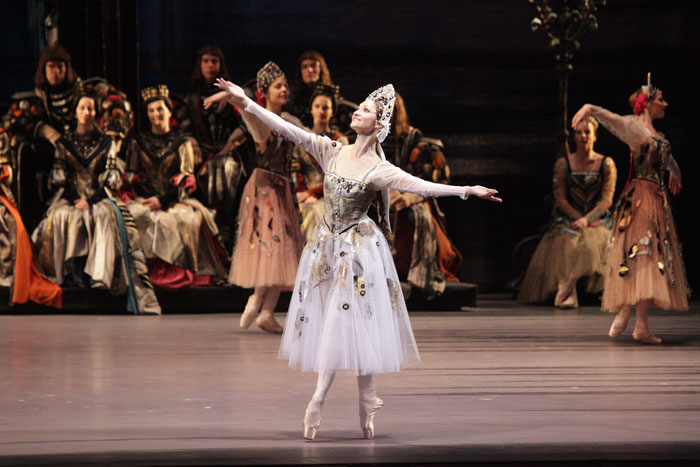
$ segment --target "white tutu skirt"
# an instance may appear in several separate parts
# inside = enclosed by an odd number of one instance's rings
[[[368,217],[364,216],[359,223],[336,235],[332,235],[324,220],[318,227],[315,239],[307,244],[302,253],[278,358],[288,360],[290,367],[319,373],[347,370],[359,375],[396,372],[406,365],[420,360],[401,289],[389,246],[380,230]]]

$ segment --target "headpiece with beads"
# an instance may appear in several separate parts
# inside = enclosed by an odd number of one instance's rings
[[[270,61],[262,67],[257,74],[257,88],[259,92],[265,93],[273,81],[280,77],[285,77],[285,75],[276,63]]]
[[[377,121],[383,126],[377,137],[379,142],[383,142],[390,130],[395,101],[395,92],[392,84],[386,84],[373,92],[365,99],[375,102],[377,109]]]

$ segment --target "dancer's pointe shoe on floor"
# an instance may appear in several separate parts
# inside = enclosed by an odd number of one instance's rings
[[[627,326],[630,316],[630,314],[621,318],[619,313],[615,318],[610,328],[609,332],[609,336],[613,338],[617,338],[623,333]]]
[[[312,399],[308,405],[303,420],[303,438],[309,440],[314,440],[320,426],[321,418],[321,413],[322,403],[316,401]]]
[[[256,325],[262,329],[268,332],[275,334],[282,334],[283,329],[275,319],[272,313],[261,313],[259,317],[256,320]]]
[[[662,340],[651,333],[651,331],[644,333],[633,333],[633,339],[641,343],[646,344],[655,345],[662,344]]]
[[[241,328],[246,329],[251,325],[259,311],[261,305],[261,301],[257,300],[251,296],[248,301],[245,308],[243,313],[241,316],[239,324]]]
[[[361,399],[360,402],[360,418],[362,430],[366,439],[373,439],[375,436],[374,417],[377,411],[383,407],[383,400],[375,396],[369,400]]]

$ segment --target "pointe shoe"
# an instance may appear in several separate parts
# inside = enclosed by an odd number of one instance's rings
[[[662,339],[659,338],[652,334],[650,330],[646,333],[642,334],[637,334],[633,333],[633,339],[643,344],[658,345],[662,343]]]
[[[314,440],[320,426],[321,420],[321,412],[323,403],[316,400],[312,398],[308,405],[304,415],[303,422],[303,438],[309,440]],[[318,416],[318,421],[315,423],[309,423],[309,412],[311,409],[312,415]],[[318,407],[314,407],[315,403]]]
[[[361,426],[365,439],[372,439],[375,437],[374,418],[377,411],[383,407],[383,400],[375,396],[374,400],[368,401],[360,400],[360,416]]]
[[[256,325],[262,329],[268,332],[275,334],[282,334],[283,328],[279,324],[274,318],[273,314],[269,313],[261,313],[259,317],[256,320]]]
[[[305,414],[303,421],[303,438],[309,440],[314,440],[318,431],[320,424],[320,420],[314,424],[309,424]]]
[[[618,324],[618,320],[617,315],[613,322],[608,333],[610,337],[615,338],[619,337],[623,333],[627,326],[630,317],[629,314],[625,320],[620,324]]]
[[[239,324],[241,328],[246,329],[250,326],[258,313],[261,305],[262,305],[261,301],[254,300],[252,296],[248,301],[244,310],[241,316]]]

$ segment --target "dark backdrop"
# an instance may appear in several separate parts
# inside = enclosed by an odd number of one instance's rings
[[[529,30],[534,8],[525,0],[459,1],[427,1],[404,0],[339,2],[314,0],[298,1],[93,0],[15,1],[5,3],[3,53],[9,66],[0,83],[4,103],[12,90],[29,89],[36,59],[36,10],[57,7],[61,41],[73,52],[75,65],[82,76],[103,74],[133,97],[139,87],[164,82],[174,90],[186,91],[197,48],[209,44],[220,45],[226,54],[229,70],[236,81],[248,81],[267,60],[275,60],[290,76],[299,53],[307,49],[318,49],[327,59],[333,78],[348,99],[359,101],[378,86],[390,81],[404,96],[412,122],[426,134],[444,140],[455,183],[491,185],[500,189],[505,201],[502,206],[474,200],[441,199],[441,203],[448,216],[448,231],[465,256],[461,279],[478,283],[483,290],[498,290],[517,273],[511,257],[513,246],[522,238],[536,233],[547,221],[551,207],[551,171],[555,150],[556,78],[546,36]],[[584,37],[571,74],[569,107],[571,114],[586,101],[599,104],[619,113],[628,113],[627,96],[643,83],[648,70],[670,104],[666,119],[657,125],[669,138],[683,172],[684,192],[673,201],[691,284],[698,286],[700,249],[696,241],[700,233],[694,210],[700,191],[693,135],[699,122],[695,111],[697,80],[689,71],[700,55],[697,2],[636,0],[612,0],[598,11],[599,30]],[[626,182],[629,154],[625,146],[601,129],[596,150],[615,159],[619,172],[618,189]]]

